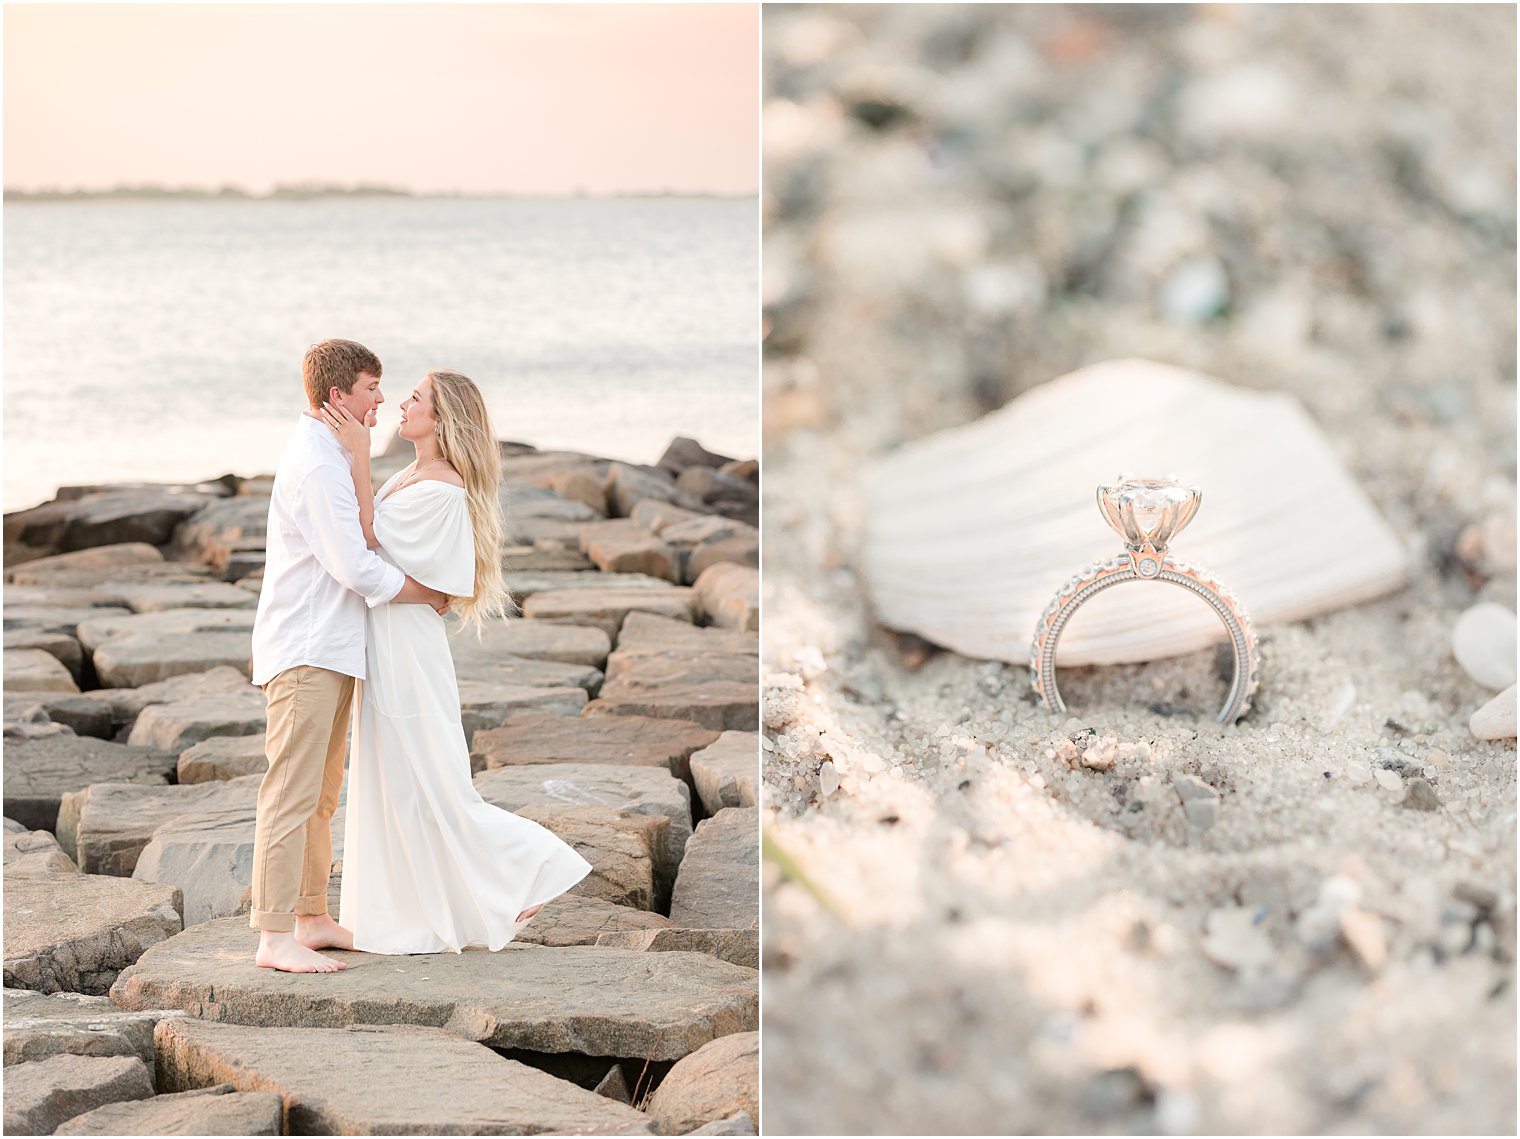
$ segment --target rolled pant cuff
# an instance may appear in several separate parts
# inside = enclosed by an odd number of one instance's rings
[[[290,912],[250,910],[250,926],[261,931],[276,932],[293,932],[295,915]]]
[[[298,897],[294,913],[301,916],[319,916],[328,912],[328,900],[326,892],[314,895],[303,895]]]

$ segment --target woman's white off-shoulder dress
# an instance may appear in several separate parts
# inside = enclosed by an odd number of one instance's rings
[[[355,704],[345,827],[345,845],[339,923],[353,932],[355,950],[390,954],[431,953],[477,945],[499,950],[518,932],[517,914],[565,893],[590,871],[590,863],[543,826],[483,801],[472,783],[468,744],[462,729],[458,688],[444,620],[425,604],[386,604],[367,610],[366,671]],[[474,548],[465,490],[436,480],[419,481],[390,494],[396,475],[378,493],[374,524],[380,556],[423,584],[457,597],[473,594]]]

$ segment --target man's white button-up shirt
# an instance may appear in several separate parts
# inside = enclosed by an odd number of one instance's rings
[[[253,683],[262,687],[284,670],[300,665],[314,665],[361,679],[365,677],[365,603],[372,607],[391,601],[406,583],[404,574],[366,546],[359,520],[358,503],[352,480],[350,456],[326,425],[303,414],[281,459],[273,485],[267,529],[267,557],[252,638]]]

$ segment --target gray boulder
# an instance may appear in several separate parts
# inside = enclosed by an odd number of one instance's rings
[[[439,1028],[410,1025],[365,1025],[260,1029],[188,1019],[162,1021],[156,1035],[161,1080],[166,1088],[194,1088],[224,1083],[243,1089],[277,1092],[284,1103],[292,1134],[472,1134],[652,1134],[652,1124],[643,1114]]]
[[[65,796],[59,812],[57,835],[63,848],[86,873],[131,876],[141,853],[159,827],[186,819],[194,819],[228,811],[254,811],[262,776],[252,775],[230,780],[182,786],[153,787],[118,783],[99,783]]]
[[[96,1107],[125,1100],[143,1100],[154,1095],[152,1075],[146,1063],[134,1056],[97,1057],[63,1054],[6,1068],[4,1094],[4,1130],[6,1134],[51,1135],[65,1122]]]
[[[127,741],[134,746],[152,747],[177,754],[213,736],[255,735],[266,731],[266,702],[263,694],[250,686],[248,691],[202,696],[175,702],[149,705],[137,716]]]
[[[670,912],[671,922],[682,927],[714,929],[750,929],[758,927],[759,887],[759,821],[757,808],[726,808],[698,825],[689,841],[675,883]]]
[[[63,992],[45,994],[23,989],[4,989],[4,1062],[6,1066],[62,1054],[93,1056],[137,1056],[150,1066],[153,1062],[152,1038],[154,1026],[165,1013],[161,1010],[130,1012],[119,1009],[105,996]]]
[[[759,766],[759,732],[726,731],[710,746],[693,754],[691,758],[692,779],[705,810],[711,815],[727,807],[757,807],[756,788]]]
[[[56,830],[63,797],[100,782],[129,783],[160,787],[168,783],[175,770],[175,755],[156,748],[137,747],[86,737],[59,735],[40,739],[8,741],[5,749],[4,814],[25,824],[29,829]]]
[[[69,669],[51,653],[41,648],[7,648],[3,652],[3,664],[5,691],[12,692],[79,692],[79,687]]]
[[[685,783],[657,767],[603,764],[557,763],[536,765],[516,765],[489,770],[475,776],[475,788],[487,802],[515,812],[534,805],[565,806],[599,806],[640,814],[665,816],[669,821],[663,857],[655,859],[656,885],[662,892],[669,889],[691,833],[690,791]]]
[[[68,991],[99,995],[108,991],[120,971],[137,960],[148,948],[179,933],[183,927],[180,892],[176,888],[99,875],[62,873],[36,876],[10,875],[5,882],[4,933],[4,983],[7,988],[26,988],[44,993]]]
[[[119,978],[110,995],[119,1007],[130,1009],[181,1007],[206,1021],[255,1026],[332,1027],[363,1023],[443,1025],[458,1035],[494,1048],[596,1056],[677,1059],[718,1036],[757,1029],[757,973],[697,953],[632,953],[612,948],[556,947],[511,943],[495,953],[480,947],[426,956],[423,968],[395,969],[393,959],[330,950],[325,954],[351,967],[322,977],[316,986],[310,977],[260,968],[253,962],[259,934],[240,916],[198,924],[151,950]],[[358,1057],[367,1057],[366,1047],[348,1044]],[[158,1056],[164,1057],[161,1022]]]
[[[150,1099],[109,1104],[72,1118],[53,1133],[61,1135],[187,1135],[192,1136],[283,1135],[284,1097],[273,1091],[237,1091],[232,1084],[220,1084],[209,1087],[155,1096]]]

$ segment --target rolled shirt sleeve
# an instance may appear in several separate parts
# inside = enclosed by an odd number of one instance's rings
[[[298,490],[293,514],[297,526],[324,570],[345,587],[362,596],[371,608],[391,601],[405,585],[405,574],[367,547],[360,524],[357,498],[350,476],[333,466],[321,463],[311,471]]]

